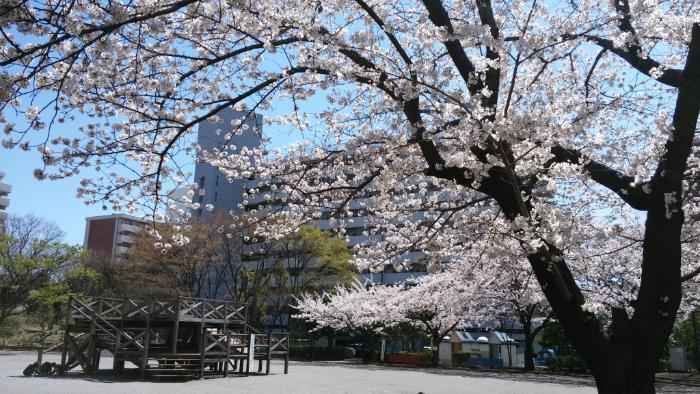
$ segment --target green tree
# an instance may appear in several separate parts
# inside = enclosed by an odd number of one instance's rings
[[[180,228],[183,236],[189,238],[187,243],[172,242],[175,232],[171,226],[155,225],[157,234],[145,231],[138,234],[126,260],[110,266],[117,278],[109,291],[117,295],[171,297],[177,294],[196,297],[221,298],[247,303],[249,321],[256,326],[266,325],[289,328],[284,318],[294,311],[289,306],[294,297],[348,283],[355,278],[356,271],[351,261],[352,253],[345,242],[328,231],[304,225],[295,232],[279,240],[264,240],[246,232],[245,215],[233,221],[238,225],[231,226],[231,217],[215,215],[210,222],[193,222]],[[110,271],[98,269],[104,282]]]
[[[273,243],[273,248],[279,252],[271,255],[277,257],[272,272],[275,277],[275,292],[269,299],[268,311],[270,315],[270,325],[288,328],[289,322],[283,322],[283,316],[290,316],[296,310],[289,306],[293,299],[307,293],[316,293],[336,286],[340,284],[349,284],[356,276],[356,268],[351,264],[352,253],[343,239],[335,236],[329,231],[310,226],[303,226],[294,233],[280,240]]]
[[[71,270],[82,265],[86,259],[86,255],[80,248],[61,243],[63,232],[54,225],[34,216],[29,215],[24,217],[10,216],[6,224],[6,234],[0,234],[0,326],[10,316],[35,309],[51,299],[58,303],[57,294],[67,294],[69,288],[60,282],[72,275]]]
[[[291,316],[295,310],[289,306],[296,297],[350,282],[356,275],[355,267],[350,262],[352,254],[344,240],[334,236],[331,232],[310,226],[302,226],[295,232],[278,240],[265,240],[242,232],[230,237],[228,232],[215,232],[219,239],[220,250],[218,255],[221,260],[213,266],[217,279],[217,288],[221,290],[227,298],[248,304],[249,319],[253,325],[290,329],[290,320],[284,318]]]

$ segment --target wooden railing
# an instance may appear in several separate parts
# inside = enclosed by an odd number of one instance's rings
[[[75,320],[88,319],[94,313],[98,314],[101,319],[106,321],[127,320],[136,319],[141,320],[173,320],[176,316],[182,319],[193,319],[220,320],[245,322],[247,318],[247,307],[246,303],[216,300],[182,297],[171,300],[144,300],[129,298],[122,299],[102,297],[95,298],[81,297],[82,301],[75,297],[71,297],[72,300],[79,300],[80,304],[75,304],[71,312],[71,318]]]

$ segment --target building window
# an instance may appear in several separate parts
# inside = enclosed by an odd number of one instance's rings
[[[219,177],[217,174],[215,181],[215,185],[217,185],[218,187],[219,181]]]
[[[201,178],[200,176],[199,182],[198,184],[200,189],[204,187],[205,178],[203,175]]]

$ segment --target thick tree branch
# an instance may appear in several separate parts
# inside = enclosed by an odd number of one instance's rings
[[[699,267],[694,270],[682,276],[681,277],[681,282],[685,282],[692,279],[698,275],[700,274],[700,267]]]
[[[674,87],[679,87],[680,81],[681,71],[676,69],[662,69],[660,63],[648,57],[642,57],[635,53],[631,48],[627,49],[616,47],[611,40],[605,39],[590,35],[583,35],[582,37],[615,54],[629,63],[632,67],[646,75],[655,79],[664,84]],[[652,70],[655,70],[662,73],[657,77],[652,76]],[[566,36],[569,38],[576,38],[573,36]]]
[[[484,100],[487,107],[491,109],[493,113],[490,120],[493,121],[495,118],[495,111],[498,100],[500,85],[500,70],[498,63],[500,60],[500,56],[496,48],[490,45],[486,45],[486,57],[496,66],[488,65],[486,69],[485,76],[486,86],[491,94]],[[498,40],[500,36],[499,29],[493,13],[492,5],[490,0],[477,0],[477,7],[479,12],[479,16],[482,24],[488,27],[493,40]]]
[[[399,42],[395,35],[388,30],[383,20],[376,13],[365,1],[361,0],[354,0],[372,19],[384,32],[405,63],[410,66],[412,62],[410,58],[402,46]]]
[[[583,170],[588,173],[591,179],[612,191],[616,194],[633,208],[640,210],[647,210],[649,202],[649,195],[645,193],[642,186],[633,186],[634,178],[621,174],[617,171],[603,164],[593,160],[590,160],[583,164]],[[582,165],[582,154],[575,150],[566,148],[559,146],[555,146],[551,150],[554,157],[545,164],[545,168],[549,168],[555,163],[568,163]]]
[[[477,74],[474,64],[470,61],[458,40],[452,39],[453,40],[444,41],[443,44],[447,50],[449,55],[462,78],[467,85],[469,92],[474,96],[480,93],[484,86]],[[446,29],[448,33],[453,34],[454,30],[447,12],[441,0],[423,0],[423,3],[427,10],[429,18],[435,26],[442,27]]]

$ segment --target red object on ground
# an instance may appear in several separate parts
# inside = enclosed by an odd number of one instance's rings
[[[404,354],[395,354],[387,354],[387,362],[394,363],[418,364],[422,363],[421,362],[420,356],[416,355]]]

